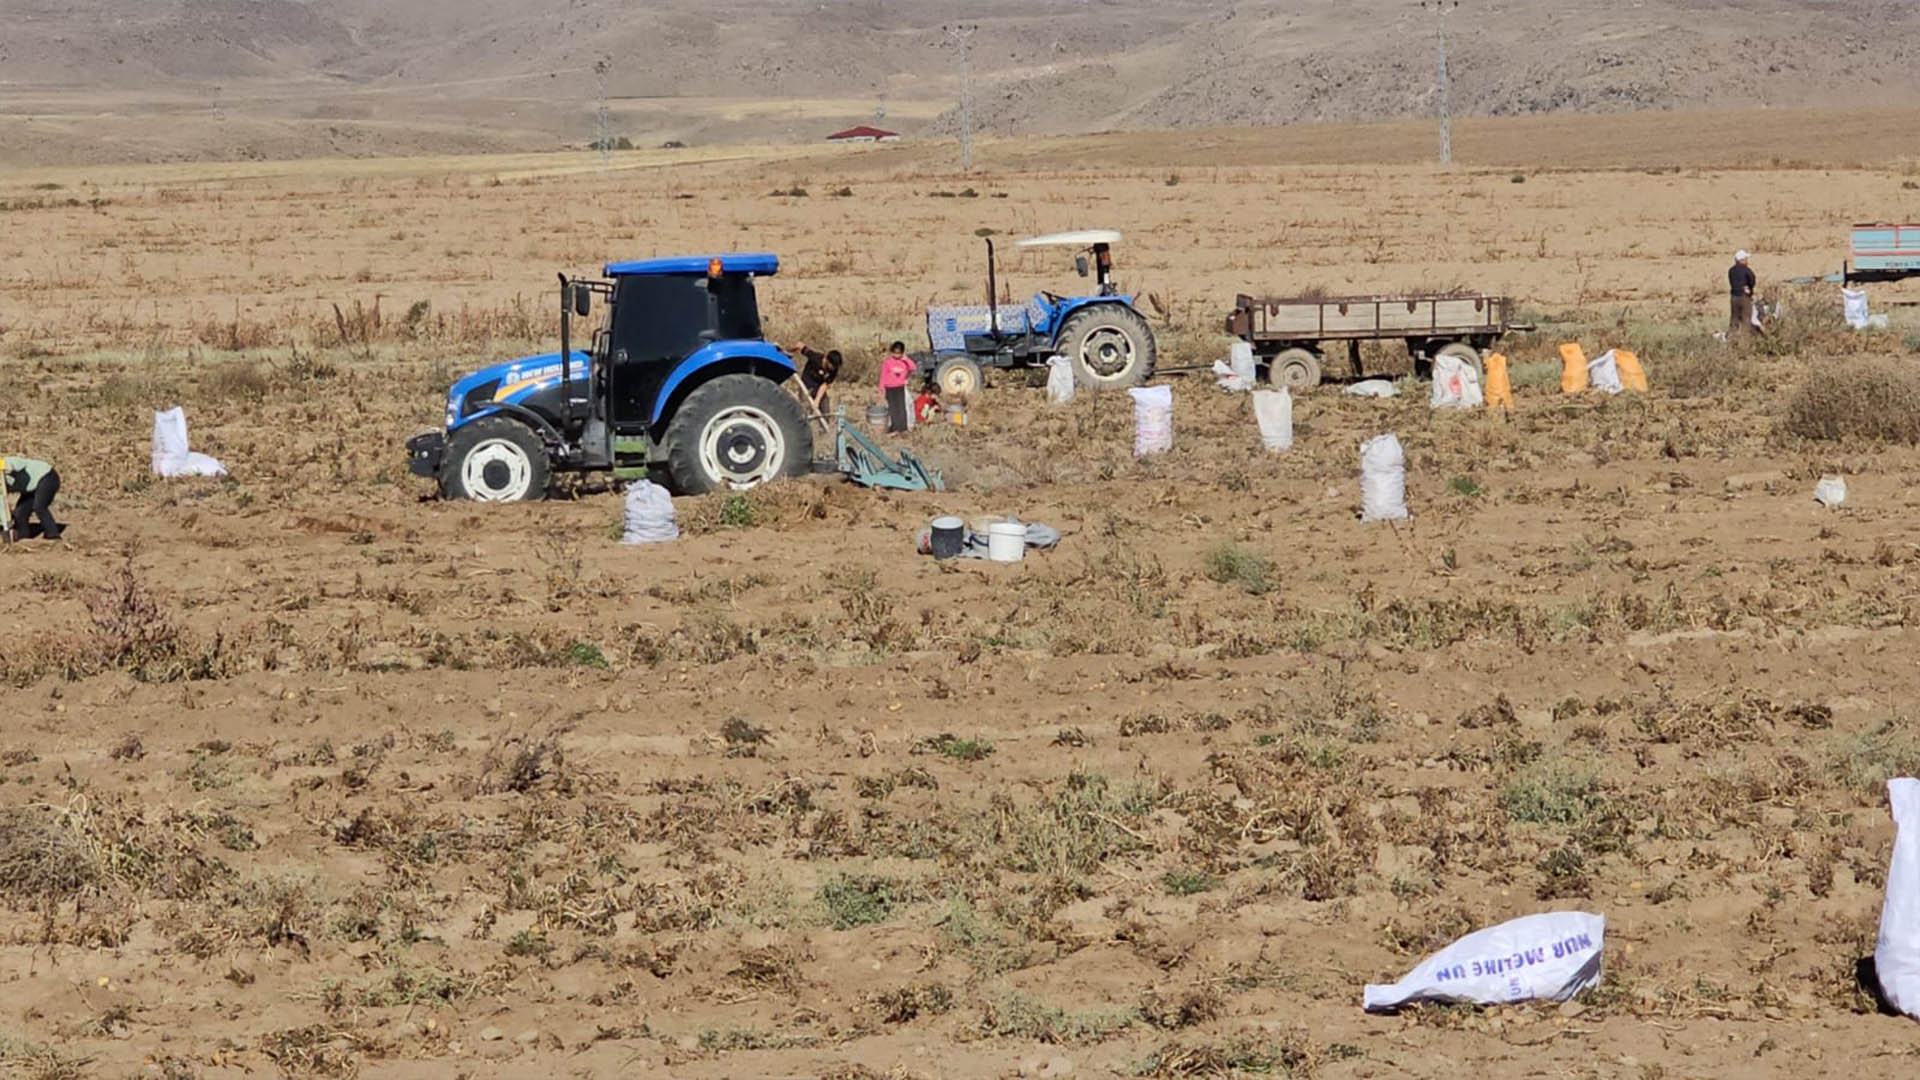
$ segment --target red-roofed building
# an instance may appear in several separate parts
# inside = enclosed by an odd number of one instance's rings
[[[898,133],[866,125],[861,125],[827,136],[828,141],[845,142],[880,142],[895,141],[900,138]]]

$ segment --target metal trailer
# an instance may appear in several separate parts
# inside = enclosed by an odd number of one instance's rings
[[[1843,266],[1842,281],[1847,284],[1875,282],[1893,282],[1920,276],[1920,224],[1858,224],[1851,227],[1850,258]]]
[[[1482,353],[1510,330],[1529,328],[1511,321],[1512,305],[1510,298],[1486,295],[1436,295],[1262,298],[1241,294],[1226,321],[1226,332],[1251,344],[1271,383],[1298,390],[1316,386],[1327,372],[1326,349],[1329,342],[1346,342],[1351,377],[1364,377],[1360,346],[1365,341],[1403,339],[1413,360],[1416,374],[1427,375],[1436,356],[1456,356],[1480,371]]]

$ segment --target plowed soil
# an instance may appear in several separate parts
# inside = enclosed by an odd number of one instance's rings
[[[1913,322],[1868,337],[1839,332],[1829,291],[1793,292],[1771,342],[1715,343],[1726,251],[1749,246],[1765,279],[1837,268],[1852,215],[1912,202],[1897,168],[1489,173],[1289,168],[1196,158],[1129,170],[1077,169],[1056,158],[962,178],[885,155],[598,172],[562,164],[387,163],[344,178],[322,165],[236,173],[20,174],[6,181],[5,451],[54,461],[70,538],[0,551],[6,728],[0,739],[1,1059],[21,1076],[821,1076],[1777,1077],[1898,1075],[1913,1052],[1913,1022],[1878,1014],[1855,969],[1872,952],[1891,840],[1883,782],[1920,766],[1910,722],[1920,581],[1920,452],[1907,443],[1920,397],[1881,397],[1881,438],[1819,392],[1845,370],[1898,380]],[[1473,286],[1519,296],[1542,328],[1507,343],[1521,387],[1513,414],[1431,412],[1416,381],[1385,402],[1319,388],[1296,398],[1296,448],[1265,454],[1246,398],[1177,372],[1174,450],[1135,460],[1129,402],[1085,393],[1066,407],[1008,375],[970,405],[968,427],[923,427],[906,444],[947,474],[948,493],[878,494],[827,476],[677,502],[683,539],[648,549],[618,543],[619,495],[587,486],[545,504],[443,504],[404,469],[401,440],[438,417],[451,373],[551,344],[551,272],[670,250],[777,249],[788,267],[762,291],[776,337],[842,345],[863,374],[886,337],[916,338],[914,309],[979,294],[978,228],[1010,235],[1103,223],[1123,226],[1122,280],[1149,294],[1167,368],[1225,357],[1215,329],[1234,292]],[[1607,916],[1605,982],[1574,1004],[1363,1014],[1359,995],[1469,929],[1553,908]],[[917,556],[914,535],[936,514],[1013,514],[1060,528],[1061,545],[1013,567]],[[1555,346],[1636,347],[1652,394],[1560,396]],[[1390,430],[1407,446],[1410,522],[1360,522],[1358,443]],[[177,404],[229,479],[167,482],[148,476],[150,412]],[[1005,261],[1015,293],[1076,283],[1044,255]],[[1827,511],[1810,494],[1824,473],[1847,477],[1848,504]]]

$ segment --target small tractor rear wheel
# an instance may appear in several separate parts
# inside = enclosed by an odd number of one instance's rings
[[[503,416],[490,416],[469,423],[452,433],[440,475],[443,497],[484,502],[509,502],[545,499],[549,487],[550,467],[547,451],[540,437],[523,423]]]
[[[798,401],[771,380],[750,374],[723,375],[698,387],[683,400],[666,427],[663,443],[671,486],[682,494],[695,495],[722,489],[744,490],[783,476],[805,475],[811,470],[812,434]]]
[[[1100,303],[1080,310],[1069,317],[1061,329],[1058,339],[1059,351],[1070,359],[1080,385],[1097,390],[1123,389],[1141,384],[1153,374],[1157,360],[1156,346],[1150,326],[1139,313],[1120,303]]]
[[[1476,382],[1484,382],[1484,372],[1482,354],[1479,350],[1466,343],[1454,342],[1441,347],[1434,355],[1435,359],[1448,356],[1458,358],[1474,371]]]
[[[1320,384],[1322,377],[1321,359],[1317,354],[1306,348],[1295,347],[1281,351],[1269,361],[1269,384],[1296,392],[1310,389]]]
[[[984,387],[984,374],[979,364],[969,356],[948,356],[939,359],[934,372],[934,381],[941,394],[971,401]]]

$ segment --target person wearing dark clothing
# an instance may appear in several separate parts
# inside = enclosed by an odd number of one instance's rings
[[[1756,276],[1749,265],[1749,254],[1744,250],[1736,253],[1735,262],[1728,272],[1730,288],[1730,321],[1729,336],[1758,333],[1758,328],[1754,323],[1754,295],[1756,284]]]
[[[18,496],[8,527],[8,538],[27,538],[42,537],[52,540],[61,538],[63,527],[50,515],[51,504],[60,487],[59,473],[45,462],[28,458],[8,456],[0,459],[0,472],[4,472],[5,492]]]
[[[828,414],[830,407],[827,388],[836,381],[843,363],[842,354],[837,350],[830,350],[823,353],[802,343],[796,350],[805,360],[800,373],[801,383],[810,401],[823,417]]]

